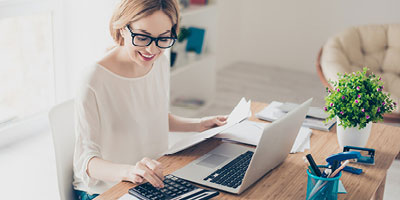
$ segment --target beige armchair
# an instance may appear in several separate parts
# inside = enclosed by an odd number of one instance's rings
[[[362,67],[368,67],[373,73],[381,76],[384,82],[384,90],[390,93],[392,98],[395,102],[399,103],[400,93],[400,24],[390,24],[386,25],[366,25],[349,28],[333,37],[329,38],[325,45],[321,49],[318,55],[317,62],[317,71],[322,82],[326,87],[331,87],[327,80],[331,80],[336,81],[338,72],[342,73],[347,72],[362,71]],[[400,122],[400,116],[399,107],[395,112],[384,116],[386,122]]]

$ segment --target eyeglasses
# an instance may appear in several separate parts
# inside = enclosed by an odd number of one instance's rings
[[[149,46],[154,40],[157,47],[165,49],[165,48],[169,48],[173,46],[176,40],[176,38],[174,37],[161,37],[155,38],[147,35],[141,34],[133,33],[130,28],[129,25],[126,25],[126,26],[130,32],[132,37],[132,45],[142,47]]]

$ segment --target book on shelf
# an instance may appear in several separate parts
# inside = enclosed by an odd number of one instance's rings
[[[328,116],[323,110],[322,108],[314,107],[310,107],[305,120],[304,119],[303,125],[304,127],[308,127],[314,129],[325,131],[329,131],[332,126],[336,123],[336,119],[332,119],[326,122],[325,121]],[[256,115],[257,118],[268,121],[274,121],[285,115],[288,112],[293,109],[297,106],[297,104],[289,103],[284,103],[276,101],[273,101],[266,107],[258,113]]]
[[[203,49],[204,38],[205,34],[205,29],[202,28],[190,27],[188,29],[190,33],[187,39],[186,51],[189,52],[189,51],[193,51],[197,53],[197,54],[201,54]]]
[[[177,98],[172,101],[172,105],[178,107],[186,108],[191,109],[197,109],[201,107],[205,104],[205,101],[201,99],[191,98]]]
[[[190,0],[190,4],[193,5],[204,5],[208,4],[208,0]]]

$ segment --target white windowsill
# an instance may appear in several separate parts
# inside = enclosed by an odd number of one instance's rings
[[[48,116],[48,111],[42,112],[30,117],[25,118],[20,120],[15,120],[7,123],[0,127],[0,147],[3,146],[9,145],[13,143],[23,139],[31,135],[39,133],[50,130]]]

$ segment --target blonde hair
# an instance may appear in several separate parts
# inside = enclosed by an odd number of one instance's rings
[[[121,0],[114,11],[109,24],[110,33],[114,41],[119,45],[124,45],[124,40],[121,34],[120,29],[122,29],[128,24],[136,21],[142,18],[150,15],[157,11],[161,10],[171,19],[173,26],[171,27],[171,31],[174,36],[177,36],[179,29],[179,23],[180,15],[179,6],[176,0]]]

